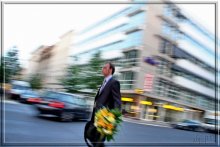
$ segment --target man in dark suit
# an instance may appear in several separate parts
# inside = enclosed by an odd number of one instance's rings
[[[105,77],[103,83],[99,89],[96,95],[94,105],[91,121],[94,122],[94,120],[95,112],[97,111],[104,106],[104,107],[108,107],[110,109],[119,108],[121,111],[121,100],[120,85],[119,81],[115,80],[112,76],[113,75],[115,71],[115,67],[112,63],[108,62],[109,63],[106,63],[102,69],[102,73],[104,76]],[[95,143],[92,145],[99,147],[103,147],[104,145],[105,138],[103,138],[101,143]],[[97,138],[98,140],[98,137]]]

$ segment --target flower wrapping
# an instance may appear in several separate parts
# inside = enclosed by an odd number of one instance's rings
[[[107,141],[114,140],[114,136],[118,131],[118,126],[122,121],[121,115],[122,117],[121,111],[117,108],[113,109],[109,109],[109,108],[104,107],[100,109],[95,113],[95,119],[94,124],[97,129],[97,131],[101,134],[101,138],[106,137]]]

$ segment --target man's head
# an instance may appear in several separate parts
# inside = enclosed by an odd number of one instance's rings
[[[115,71],[115,67],[112,63],[108,62],[103,66],[102,70],[102,74],[106,77],[110,75],[113,75]]]

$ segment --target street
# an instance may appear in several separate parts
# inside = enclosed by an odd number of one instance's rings
[[[84,127],[86,122],[81,120],[70,122],[61,122],[55,117],[37,116],[37,113],[32,105],[23,104],[15,102],[8,102],[3,104],[3,115],[3,137],[4,145],[17,146],[26,146],[37,145],[41,146],[46,145],[55,146],[74,146],[85,146],[83,135]],[[135,146],[139,145],[148,146],[155,146],[185,145],[189,146],[202,145],[209,145],[213,144],[217,141],[217,137],[215,134],[203,132],[195,132],[175,129],[168,127],[146,125],[129,122],[124,121],[121,126],[119,130],[120,130],[114,141],[107,143],[106,142],[107,146],[119,145],[126,146]]]

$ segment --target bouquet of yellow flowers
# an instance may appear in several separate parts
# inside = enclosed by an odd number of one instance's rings
[[[122,121],[121,116],[122,116],[121,112],[118,108],[112,109],[107,108],[103,107],[103,108],[97,111],[95,115],[95,119],[94,124],[97,129],[97,131],[101,134],[101,138],[106,137],[107,141],[114,140],[113,136],[117,133],[117,127]]]

